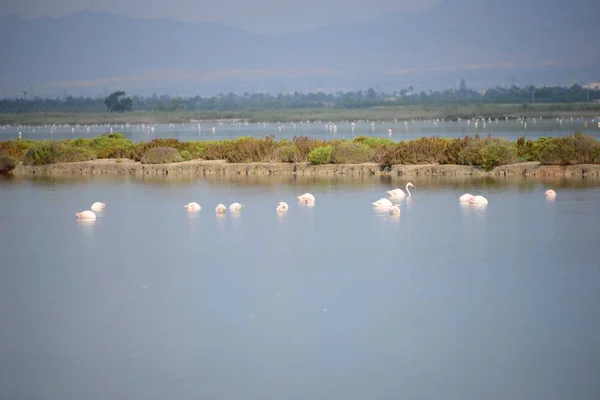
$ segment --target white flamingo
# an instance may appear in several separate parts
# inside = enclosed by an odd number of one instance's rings
[[[202,208],[201,207],[198,203],[194,202],[191,202],[184,206],[187,210],[187,211],[194,212],[198,211]]]
[[[244,206],[241,204],[237,202],[234,202],[236,203],[232,203],[229,207],[229,210],[233,212],[241,211]]]
[[[216,212],[219,213],[225,213],[227,209],[227,207],[223,204],[218,204],[215,209]]]
[[[93,211],[101,211],[106,207],[106,203],[100,202],[97,202],[93,203],[90,209]]]
[[[396,188],[397,189],[388,190],[387,193],[391,196],[389,197],[400,198],[404,198],[407,196],[406,195],[402,189]],[[407,183],[405,188],[407,193],[409,198],[411,195],[409,188],[409,187],[414,189],[414,185],[411,182]]]
[[[285,202],[279,202],[277,208],[275,209],[279,212],[286,212],[289,208],[288,204]]]
[[[374,206],[379,207],[392,207],[393,205],[393,204],[389,199],[385,198],[382,198],[372,203]]]
[[[302,195],[297,197],[298,200],[306,204],[310,204],[315,202],[315,196],[309,193],[306,193]]]
[[[556,192],[554,190],[550,189],[546,191],[545,194],[548,197],[554,197],[556,196]]]
[[[393,215],[399,215],[401,214],[401,210],[399,204],[395,204],[397,205],[393,205],[390,209],[390,214]]]
[[[473,195],[467,193],[460,196],[459,201],[462,203],[470,202],[473,197]]]
[[[89,210],[84,210],[86,211],[82,211],[76,214],[79,220],[88,221],[95,221],[96,219],[96,215],[93,211]]]
[[[488,200],[484,197],[480,195],[475,195],[477,196],[473,196],[469,201],[469,203],[479,205],[486,205],[488,204]]]

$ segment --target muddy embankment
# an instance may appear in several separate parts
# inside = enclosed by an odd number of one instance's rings
[[[489,172],[473,166],[428,164],[424,165],[396,165],[389,169],[383,169],[377,164],[370,163],[360,164],[343,164],[311,165],[307,163],[290,164],[286,163],[228,163],[224,161],[209,161],[195,160],[181,163],[152,165],[126,160],[103,159],[85,162],[65,163],[40,166],[26,166],[21,163],[12,171],[13,175],[21,177],[34,177],[41,176],[54,177],[102,175],[115,176],[157,177],[162,176],[177,177],[212,176],[216,175],[227,176],[238,176],[242,175],[255,176],[374,176],[428,176],[471,177],[483,176],[496,177],[516,177],[520,176],[531,177],[600,178],[600,165],[590,165],[586,164],[565,166],[541,165],[537,162],[520,163],[498,167]]]

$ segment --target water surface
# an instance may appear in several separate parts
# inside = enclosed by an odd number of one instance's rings
[[[600,363],[600,263],[597,249],[600,232],[600,185],[597,181],[461,179],[411,179],[416,187],[411,198],[400,202],[403,211],[399,219],[373,209],[371,204],[393,187],[404,187],[406,181],[385,177],[341,179],[292,178],[120,179],[81,178],[0,180],[0,361],[0,399],[309,399],[598,399],[600,392],[597,370]],[[95,201],[106,201],[107,208],[93,225],[77,222],[74,213],[88,208]],[[466,192],[485,195],[490,202],[486,208],[462,207],[457,198]],[[238,201],[247,207],[238,215],[215,216],[214,206]],[[318,198],[314,207],[299,206],[294,198],[308,190]],[[191,216],[182,207],[190,201],[199,202],[203,210]],[[287,201],[291,208],[283,217],[274,210],[279,201]],[[549,202],[542,193],[552,186],[559,195]]]
[[[169,124],[122,124],[88,125],[0,126],[0,140],[9,140],[17,138],[20,132],[23,139],[67,139],[81,137],[91,137],[112,132],[122,132],[134,141],[146,141],[155,138],[175,138],[182,141],[199,140],[216,140],[233,139],[246,136],[261,137],[272,135],[279,139],[291,139],[295,136],[306,136],[322,139],[351,139],[363,135],[390,139],[395,141],[415,139],[434,136],[452,138],[478,134],[484,136],[488,134],[510,140],[516,140],[522,135],[534,140],[540,137],[556,137],[570,135],[576,132],[583,132],[600,138],[600,117],[594,118],[578,118],[548,119],[532,118],[516,120],[467,121],[416,120],[410,121],[359,121],[354,123],[350,121],[332,121],[285,123],[245,123],[213,122]]]

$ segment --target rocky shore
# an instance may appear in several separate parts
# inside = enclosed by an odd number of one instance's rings
[[[11,172],[14,176],[24,177],[45,176],[49,177],[68,176],[85,176],[94,175],[151,177],[168,176],[194,177],[222,175],[220,176],[238,176],[242,175],[255,176],[339,176],[423,176],[473,177],[478,176],[501,177],[533,177],[600,178],[600,165],[591,165],[587,164],[563,166],[551,165],[542,165],[538,162],[527,162],[497,167],[490,172],[473,166],[429,164],[423,165],[396,165],[386,170],[374,163],[312,165],[308,163],[228,163],[224,161],[208,161],[198,160],[169,164],[144,164],[127,159],[99,159],[85,162],[63,163],[38,166],[28,166],[21,163]]]

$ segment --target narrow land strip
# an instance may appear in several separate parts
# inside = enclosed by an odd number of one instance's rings
[[[377,163],[312,165],[308,163],[229,163],[225,161],[215,161],[195,160],[184,162],[165,164],[144,164],[127,159],[98,159],[90,161],[31,166],[20,163],[10,172],[15,176],[25,177],[44,176],[52,177],[61,176],[109,175],[116,176],[167,176],[196,177],[217,175],[228,176],[252,175],[257,176],[337,176],[366,176],[370,175],[393,176],[437,176],[460,177],[479,176],[502,177],[560,177],[576,179],[587,178],[600,178],[600,165],[590,164],[583,164],[563,166],[559,165],[542,165],[538,162],[528,162],[499,166],[488,172],[481,168],[473,166],[433,164],[415,165],[395,165],[390,168],[383,168]]]

